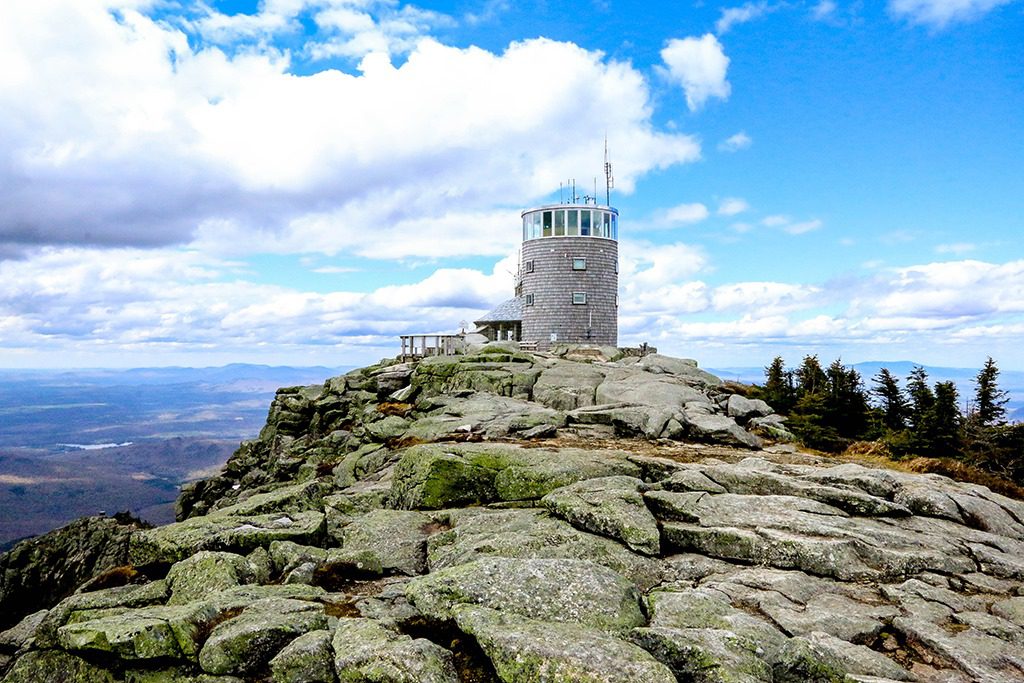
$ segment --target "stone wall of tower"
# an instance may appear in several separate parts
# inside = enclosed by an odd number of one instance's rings
[[[540,348],[548,348],[552,332],[557,334],[557,342],[617,346],[618,245],[615,240],[589,237],[555,237],[523,241],[521,251],[521,294],[525,298],[522,316],[522,341],[537,341]],[[586,258],[586,270],[573,270],[574,258]],[[573,293],[586,293],[587,304],[573,304]],[[528,303],[532,293],[533,303]]]

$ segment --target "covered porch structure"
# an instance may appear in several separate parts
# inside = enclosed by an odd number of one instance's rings
[[[477,326],[476,332],[487,337],[488,341],[520,341],[522,333],[522,297],[515,297],[504,302],[480,319],[474,321]]]

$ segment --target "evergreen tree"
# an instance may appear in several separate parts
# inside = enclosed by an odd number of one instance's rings
[[[872,380],[877,386],[870,392],[879,399],[882,412],[883,425],[893,431],[899,431],[907,428],[907,419],[910,412],[910,408],[897,379],[890,372],[887,368],[881,368],[876,376]]]
[[[928,424],[929,440],[933,449],[937,451],[934,455],[946,455],[959,454],[962,449],[962,441],[960,431],[961,417],[958,406],[958,394],[954,381],[940,382],[935,385],[934,402],[929,415]]]
[[[974,417],[978,424],[984,427],[1002,424],[1005,420],[1006,411],[1005,404],[1009,401],[1007,392],[999,389],[997,383],[999,371],[993,358],[989,357],[984,366],[975,378],[976,387],[975,396]]]
[[[910,398],[909,422],[914,432],[922,435],[926,429],[927,419],[935,401],[935,397],[928,383],[928,375],[922,366],[914,366],[907,381],[907,392]]]
[[[837,359],[829,367],[826,373],[827,383],[826,422],[845,438],[854,439],[862,438],[866,431],[868,420],[868,408],[867,399],[860,376],[853,368],[847,368],[842,364],[841,359]]]
[[[817,355],[806,355],[801,365],[796,371],[797,389],[798,395],[815,394],[824,393],[828,383],[828,379],[820,364]]]
[[[764,400],[780,414],[788,414],[795,403],[795,395],[792,373],[786,370],[782,356],[777,356],[765,370],[766,382],[764,388]]]

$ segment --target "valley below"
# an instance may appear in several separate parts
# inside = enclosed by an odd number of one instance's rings
[[[182,484],[214,474],[243,440],[257,436],[277,387],[320,382],[343,369],[233,365],[220,368],[165,368],[122,370],[34,371],[0,370],[0,549],[6,549],[19,539],[43,533],[81,516],[128,511],[152,524],[165,524],[174,520],[174,501]]]

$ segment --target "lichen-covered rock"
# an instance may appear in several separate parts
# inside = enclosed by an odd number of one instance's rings
[[[633,582],[640,590],[645,591],[663,580],[663,571],[656,560],[634,553],[615,541],[578,530],[562,520],[553,519],[539,510],[514,510],[492,511],[468,510],[451,516],[452,529],[433,535],[428,542],[428,561],[432,572],[472,561],[484,556],[493,556],[532,559],[567,559],[588,560],[609,568]]]
[[[69,653],[57,650],[39,650],[25,654],[17,660],[2,681],[6,683],[119,683],[118,678],[113,672],[92,664],[84,659]]]
[[[221,676],[195,672],[194,668],[189,666],[161,668],[156,670],[150,669],[125,669],[123,683],[247,683],[243,679],[233,676]]]
[[[434,509],[501,500],[509,501],[538,499],[555,489],[582,479],[618,475],[637,476],[640,469],[628,460],[628,454],[621,452],[601,452],[572,448],[550,451],[543,449],[528,449],[506,444],[431,444],[412,447],[402,455],[393,475],[391,501],[397,507],[407,509]]]
[[[426,568],[426,541],[431,531],[432,519],[421,513],[402,510],[377,510],[357,517],[344,529],[343,538],[344,550],[350,553],[364,553],[371,557],[370,562],[385,572],[396,572],[408,575],[421,574]]]
[[[341,683],[377,682],[384,683],[458,683],[459,679],[455,669],[451,652],[425,639],[414,639],[391,631],[373,619],[340,619],[334,634],[335,669]]]
[[[589,561],[558,559],[518,559],[492,557],[433,572],[429,575],[415,579],[407,585],[406,594],[413,605],[425,616],[436,621],[446,621],[452,618],[456,606],[462,604],[478,605],[539,620],[582,624],[610,631],[622,631],[644,623],[645,619],[640,606],[640,595],[632,583],[612,570]]]
[[[702,628],[675,629],[663,627],[636,628],[630,635],[631,641],[649,652],[659,661],[665,664],[679,680],[693,681],[697,683],[769,683],[773,681],[771,668],[757,653],[757,644],[725,629]]]
[[[0,629],[12,626],[28,613],[52,606],[71,593],[80,585],[93,577],[128,564],[128,545],[131,534],[145,525],[125,513],[110,517],[91,517],[83,518],[43,535],[18,544],[8,552],[0,554]]]
[[[489,502],[498,498],[494,483],[497,472],[492,459],[466,457],[464,453],[453,447],[429,445],[410,448],[402,456],[396,468],[392,481],[390,500],[394,506],[406,509],[436,509]]]
[[[760,438],[742,428],[730,417],[723,415],[709,413],[702,409],[694,407],[692,403],[686,407],[681,420],[686,434],[695,439],[721,443],[754,449],[760,449],[763,445]]]
[[[641,648],[596,629],[576,624],[543,622],[482,607],[463,605],[456,608],[454,615],[460,629],[473,636],[493,664],[500,678],[507,683],[634,683],[641,680],[650,683],[675,683],[676,679],[669,669]]]
[[[1024,680],[1024,659],[1020,654],[1020,646],[972,627],[962,628],[950,628],[947,622],[936,623],[931,619],[915,616],[900,616],[893,620],[894,630],[911,642],[918,643],[940,661],[950,662],[969,675],[971,680],[986,681],[1015,681]]]
[[[823,633],[813,633],[806,637],[796,637],[789,640],[783,653],[781,662],[775,667],[775,680],[785,683],[830,683],[836,680],[842,680],[848,674],[875,677],[899,681],[914,681],[916,677],[885,656],[864,646],[851,644]]]
[[[171,591],[171,596],[168,604],[184,604],[200,599],[212,592],[252,582],[255,578],[253,568],[245,557],[232,553],[208,551],[199,551],[194,555],[174,564],[169,571],[166,579]]]
[[[749,495],[787,495],[803,497],[837,507],[848,513],[869,516],[907,516],[911,512],[906,507],[882,497],[873,495],[855,488],[831,486],[815,482],[804,481],[772,470],[772,464],[761,458],[747,458],[733,466],[710,464],[690,467],[716,483],[729,493]]]
[[[0,632],[0,653],[13,653],[32,644],[35,632],[47,615],[49,610],[41,610],[25,616],[19,623],[4,631]]]
[[[596,388],[596,404],[630,404],[642,406],[664,406],[675,409],[681,408],[688,402],[708,402],[707,396],[701,391],[670,375],[628,370],[616,370],[609,373],[606,379]]]
[[[638,359],[634,367],[655,374],[666,374],[674,376],[694,386],[718,387],[722,384],[722,380],[710,373],[699,368],[697,361],[690,359],[684,359],[653,353],[644,356]]]
[[[926,533],[926,524],[914,519],[905,528],[868,518],[854,519],[839,508],[798,496],[711,494],[703,492],[676,493],[664,491],[650,491],[644,496],[658,517],[667,521],[663,525],[663,542],[682,551],[695,550],[718,558],[764,564],[783,569],[798,569],[812,574],[850,580],[884,577],[897,578],[925,570],[955,573],[969,572],[974,560],[937,528]]]
[[[633,477],[618,476],[589,479],[556,489],[544,497],[541,503],[554,514],[566,520],[578,528],[618,540],[637,552],[657,556],[660,552],[660,532],[655,518],[647,508],[641,492],[647,488],[642,481]]]
[[[992,605],[992,613],[1007,620],[1020,627],[1024,628],[1024,596],[1018,596],[999,601]]]
[[[214,674],[247,674],[265,665],[289,643],[303,633],[323,629],[327,626],[327,619],[322,605],[295,600],[272,598],[258,601],[247,607],[241,615],[220,624],[214,628],[199,654],[199,663],[204,671]]]
[[[136,533],[131,536],[128,556],[132,564],[139,566],[161,563],[173,563],[184,559],[201,550],[222,550],[247,553],[258,547],[266,547],[276,540],[290,540],[299,543],[317,542],[324,536],[325,518],[322,511],[305,511],[307,512],[277,513],[249,516],[238,516],[226,514],[212,514]]]
[[[229,506],[214,508],[222,514],[245,516],[269,514],[283,511],[292,512],[319,509],[330,487],[325,482],[311,481],[294,484],[274,486],[271,490],[251,495]]]
[[[605,380],[605,373],[591,365],[577,363],[561,362],[542,370],[533,387],[533,397],[535,401],[551,408],[564,411],[594,405],[596,389]]]
[[[57,646],[57,629],[70,621],[84,621],[98,615],[122,612],[129,609],[163,604],[169,596],[169,589],[166,582],[162,580],[140,585],[128,585],[71,595],[49,610],[41,620],[33,635],[37,646],[45,649]]]
[[[441,396],[433,397],[424,415],[416,417],[409,425],[404,435],[409,440],[425,442],[442,441],[470,434],[483,438],[495,439],[509,436],[538,426],[561,427],[566,419],[561,412],[522,398],[514,398],[477,393],[467,396]]]
[[[285,647],[275,656],[270,661],[271,676],[274,683],[334,683],[336,679],[334,663],[334,651],[332,645],[332,634],[328,629],[310,631],[299,636]]]
[[[156,607],[142,610],[133,610],[63,626],[58,629],[58,639],[61,646],[69,651],[89,651],[110,653],[123,660],[172,659],[184,658],[184,654],[169,619],[176,614],[173,608]]]
[[[708,649],[732,652],[728,668],[759,671],[764,668],[749,661],[751,655],[763,660],[768,666],[777,662],[787,637],[773,624],[750,613],[746,602],[736,601],[741,607],[733,606],[726,591],[713,582],[705,582],[699,587],[672,585],[651,592],[648,597],[651,629],[663,629],[641,636],[635,630],[632,637],[635,642],[643,641],[651,651],[676,652],[670,661],[657,654],[658,658],[675,670],[688,672],[693,676],[696,667],[684,653],[689,652],[695,654]]]
[[[759,399],[750,399],[736,394],[729,396],[726,406],[726,414],[742,423],[746,423],[750,419],[756,417],[765,417],[775,412],[767,403]]]

